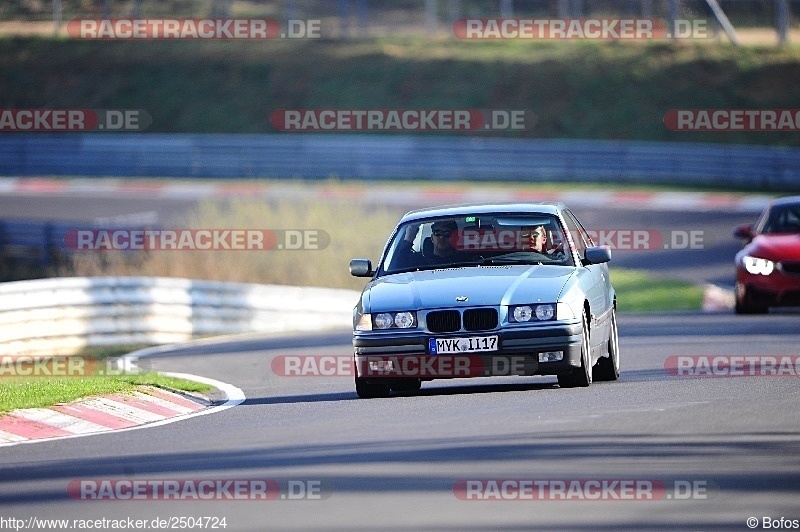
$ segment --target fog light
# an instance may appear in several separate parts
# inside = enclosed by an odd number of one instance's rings
[[[556,351],[552,352],[543,352],[538,355],[540,363],[545,362],[554,362],[563,360],[563,351]]]

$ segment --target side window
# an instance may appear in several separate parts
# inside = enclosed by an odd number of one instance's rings
[[[586,248],[593,246],[592,240],[574,216],[569,210],[565,210],[563,213],[567,229],[572,237],[580,258],[584,258]]]

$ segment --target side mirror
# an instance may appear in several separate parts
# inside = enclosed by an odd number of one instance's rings
[[[753,231],[753,226],[749,224],[743,224],[738,226],[734,229],[733,236],[737,238],[744,239],[753,239],[752,229]]]
[[[597,246],[588,248],[585,251],[585,257],[583,261],[584,265],[608,263],[611,259],[611,249],[607,246]]]
[[[352,259],[349,264],[349,270],[351,275],[355,277],[369,277],[373,275],[372,265],[371,260],[367,259]]]

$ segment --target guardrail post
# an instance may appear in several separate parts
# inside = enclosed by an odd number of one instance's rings
[[[42,245],[40,259],[40,264],[43,268],[49,266],[51,261],[51,247],[53,231],[54,231],[52,222],[48,222],[44,224],[42,231]]]
[[[438,30],[438,4],[437,0],[425,0],[425,25],[427,34],[434,35]]]
[[[784,45],[788,39],[789,15],[789,9],[787,0],[775,0],[776,4],[775,8],[776,14],[776,29],[779,45]]]

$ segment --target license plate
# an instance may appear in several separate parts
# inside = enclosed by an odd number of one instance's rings
[[[475,336],[477,337],[457,338],[447,338],[441,339],[429,338],[429,351],[431,355],[444,354],[452,354],[482,352],[497,351],[498,336]]]

